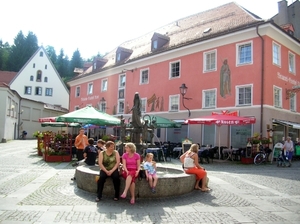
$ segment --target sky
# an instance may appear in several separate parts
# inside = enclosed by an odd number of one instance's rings
[[[0,38],[4,43],[7,42],[12,45],[15,38],[20,30],[26,36],[30,30],[37,36],[39,46],[53,46],[58,56],[60,49],[64,49],[64,53],[71,59],[74,52],[78,49],[83,59],[91,58],[99,53],[104,54],[111,51],[124,42],[141,36],[179,19],[223,5],[234,0],[160,0],[93,0],[0,0],[1,13],[0,14]],[[278,13],[278,0],[235,0],[235,2],[255,14],[264,19],[268,19]],[[289,5],[296,0],[287,0]]]

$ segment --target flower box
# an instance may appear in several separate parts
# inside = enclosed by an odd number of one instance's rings
[[[254,158],[251,158],[241,157],[241,163],[244,164],[254,164]]]
[[[37,150],[38,156],[43,156],[43,154],[41,150],[41,149],[38,148]]]
[[[72,158],[71,159],[71,155],[48,155],[44,153],[43,155],[43,159],[47,162],[70,162]]]

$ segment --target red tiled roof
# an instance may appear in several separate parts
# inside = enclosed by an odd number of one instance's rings
[[[243,29],[247,27],[254,26],[255,24],[263,22],[264,20],[235,3],[233,2],[227,4],[202,12],[180,19],[142,36],[125,42],[103,57],[109,60],[103,67],[104,70],[115,65],[115,57],[116,51],[119,47],[132,50],[132,53],[125,63],[154,54],[181,46],[187,45],[193,43],[227,33],[233,32],[239,29]],[[169,43],[160,50],[151,53],[151,39],[154,33],[160,34],[170,38]],[[86,72],[78,76],[82,77],[86,75]],[[209,30],[209,32],[204,32],[205,30]]]
[[[17,75],[17,72],[4,71],[0,71],[0,86],[2,87],[7,85],[2,84],[4,83],[9,84],[13,78]]]

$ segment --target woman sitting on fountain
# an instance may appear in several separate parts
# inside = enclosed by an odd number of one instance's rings
[[[196,176],[196,180],[195,187],[193,187],[197,190],[200,190],[204,192],[211,190],[206,186],[207,182],[207,173],[204,168],[199,165],[198,160],[198,151],[199,147],[198,144],[192,144],[189,150],[182,155],[180,156],[180,160],[183,164],[184,166],[184,170],[186,174],[195,174]],[[201,189],[199,186],[200,179],[202,182]]]
[[[125,152],[122,157],[123,169],[122,176],[124,177],[125,181],[125,188],[121,196],[119,197],[124,198],[126,198],[128,190],[130,190],[131,198],[130,203],[133,204],[135,203],[135,182],[137,177],[138,177],[140,169],[140,156],[136,151],[136,146],[132,143],[126,143],[125,146]]]
[[[102,193],[107,176],[112,178],[115,192],[114,200],[117,201],[119,198],[120,182],[118,169],[120,162],[120,157],[118,151],[115,150],[115,146],[114,142],[110,141],[108,141],[105,146],[106,150],[100,152],[98,160],[98,163],[101,170],[100,171],[100,178],[98,181],[98,185],[96,202],[100,201],[102,197]]]

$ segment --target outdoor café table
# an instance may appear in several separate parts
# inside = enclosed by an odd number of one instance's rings
[[[147,148],[146,151],[146,153],[153,153],[157,159],[158,162],[159,158],[159,152],[161,152],[162,153],[163,161],[165,161],[165,157],[163,151],[163,149],[161,148]]]
[[[182,154],[182,147],[174,147],[173,150],[173,152],[178,152],[178,156],[177,159],[179,159],[179,158]]]
[[[233,162],[233,157],[232,156],[234,151],[238,151],[240,149],[236,148],[224,148],[222,152],[224,154],[228,154],[228,157],[225,159],[227,160],[231,159]]]

